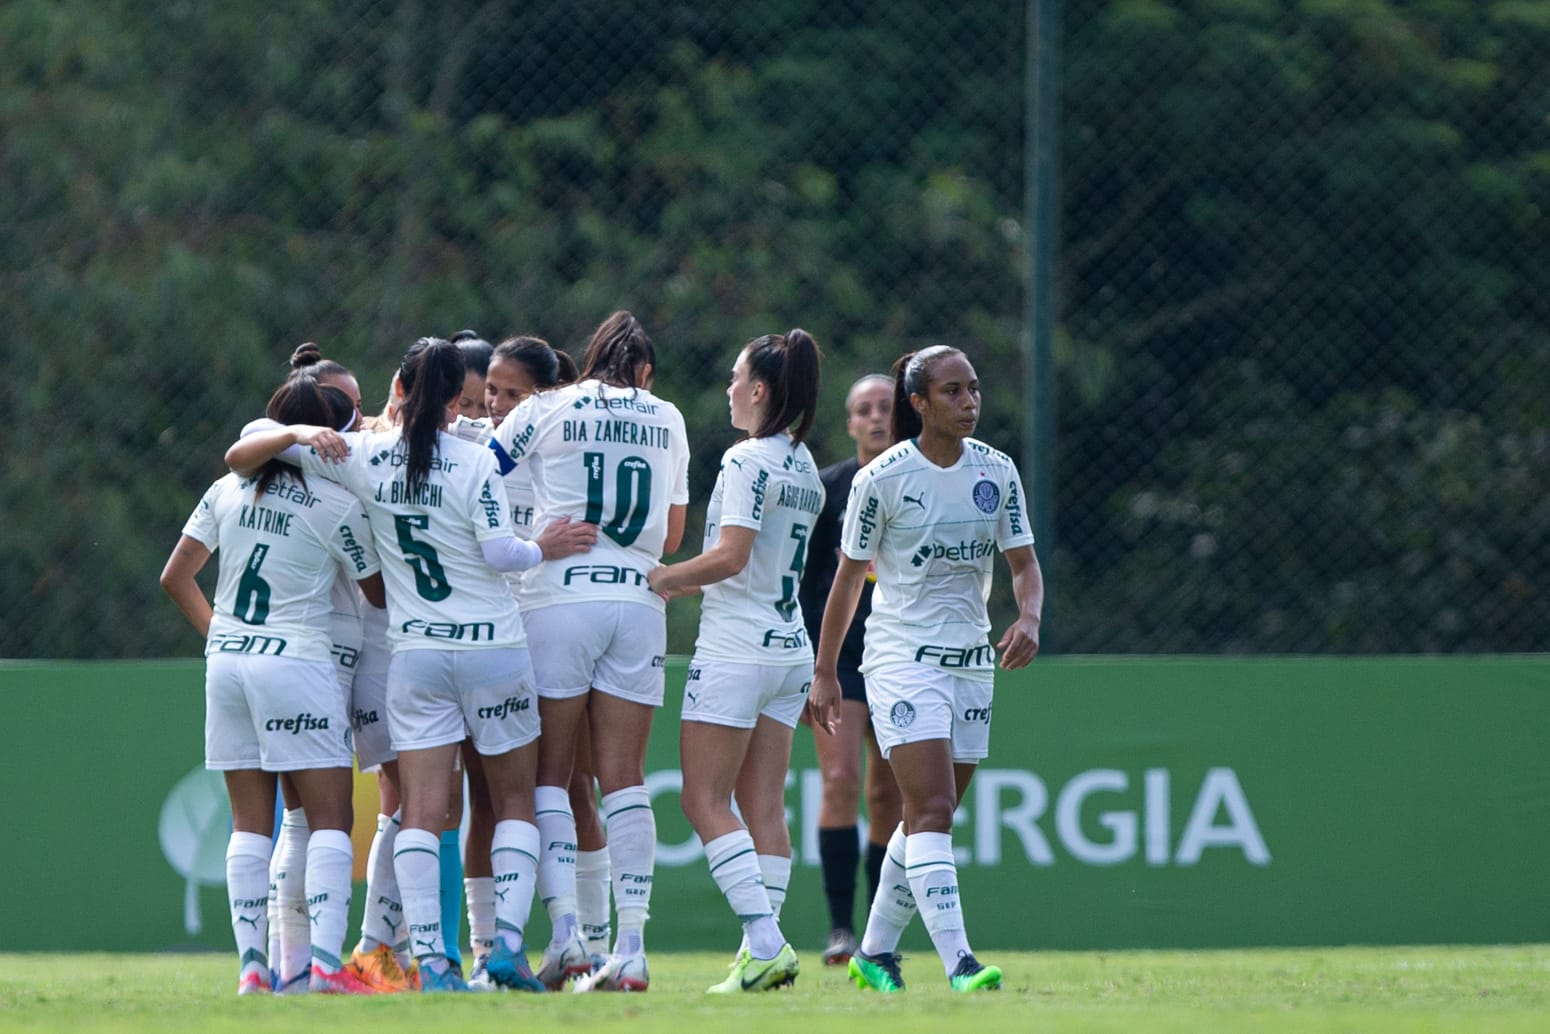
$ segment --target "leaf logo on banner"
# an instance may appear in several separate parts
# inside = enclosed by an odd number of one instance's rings
[[[225,853],[231,827],[231,813],[223,776],[201,767],[192,771],[176,783],[162,805],[158,826],[159,841],[165,857],[176,872],[185,878],[184,923],[186,932],[193,936],[203,931],[197,892],[201,885],[223,885],[225,881]]]

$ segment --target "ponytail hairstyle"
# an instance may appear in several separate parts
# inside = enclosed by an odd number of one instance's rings
[[[798,328],[789,330],[785,335],[763,335],[744,347],[750,379],[762,382],[766,387],[768,401],[759,424],[749,435],[754,438],[768,437],[789,430],[795,442],[802,442],[812,426],[818,397],[821,355],[817,343],[806,331]]]
[[[928,397],[931,382],[930,369],[937,361],[952,355],[963,355],[961,350],[945,345],[936,345],[903,355],[893,364],[894,398],[890,420],[891,434],[894,444],[920,435],[923,425],[921,417],[910,398],[917,395],[924,399]]]
[[[506,339],[494,348],[492,358],[520,363],[532,378],[536,387],[543,390],[574,382],[577,378],[577,368],[574,360],[569,354],[554,348],[545,340],[531,336],[517,336]]]
[[[419,338],[406,354],[397,374],[405,395],[402,404],[402,441],[406,448],[405,483],[411,495],[426,483],[438,447],[438,438],[446,419],[447,409],[462,389],[466,371],[465,359],[459,346],[443,338]]]
[[[466,369],[485,377],[495,348],[487,341],[481,338],[477,332],[470,329],[464,329],[453,335],[449,340],[460,347],[465,361]]]
[[[310,372],[303,370],[292,374],[274,393],[266,405],[266,416],[282,424],[308,424],[337,428],[353,423],[356,411],[354,401],[338,388],[321,385]],[[261,467],[256,477],[255,498],[263,493],[274,480],[283,473],[289,474],[305,485],[303,472],[273,457]]]
[[[319,345],[315,342],[306,342],[296,347],[291,356],[289,362],[293,377],[306,373],[318,380],[333,376],[354,376],[349,369],[336,361],[324,358]]]
[[[636,388],[647,365],[654,371],[656,367],[654,344],[636,317],[625,309],[614,312],[597,328],[585,350],[579,380],[595,379],[606,386]]]

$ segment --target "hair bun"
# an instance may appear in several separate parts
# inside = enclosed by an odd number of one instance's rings
[[[322,358],[321,347],[315,342],[309,341],[297,346],[290,357],[290,365],[293,370],[300,370],[320,362]]]

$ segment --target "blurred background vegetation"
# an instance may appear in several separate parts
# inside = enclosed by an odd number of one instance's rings
[[[849,455],[841,402],[850,380],[928,342],[963,346],[987,384],[980,437],[1018,456],[1025,420],[1027,8],[997,0],[770,0],[757,4],[567,2],[9,0],[0,7],[0,397],[5,564],[0,565],[0,657],[147,657],[198,653],[199,644],[156,586],[161,563],[239,426],[262,407],[295,344],[311,339],[355,369],[373,406],[406,345],[422,334],[535,332],[574,352],[613,308],[634,309],[663,353],[658,391],[684,408],[694,449],[689,553],[729,429],[722,390],[738,346],[756,334],[806,326],[827,350],[825,407],[813,448],[825,464]],[[1319,653],[1537,651],[1550,634],[1550,212],[1550,4],[1540,0],[1068,0],[1060,6],[1054,540],[1040,549],[1051,582],[1048,649],[1064,652]],[[691,648],[693,608],[674,611],[671,649]]]

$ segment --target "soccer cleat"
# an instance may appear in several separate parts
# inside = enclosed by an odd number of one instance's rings
[[[590,973],[593,967],[584,943],[577,935],[564,945],[550,944],[544,951],[537,978],[548,990],[557,991],[572,979]]]
[[[459,970],[449,964],[446,968],[439,971],[434,966],[420,966],[419,970],[420,992],[425,993],[467,992],[471,989],[464,980]]]
[[[418,960],[410,958],[406,965],[400,956],[400,965],[404,972],[409,990],[414,993],[422,990],[420,978],[420,966]]]
[[[765,991],[793,985],[798,974],[799,964],[795,953],[789,944],[783,944],[776,957],[766,960],[754,959],[747,950],[742,952],[725,980],[707,989],[708,994],[731,994],[754,991]]]
[[[831,933],[826,947],[823,954],[823,962],[825,966],[841,966],[847,963],[856,950],[857,944],[854,934],[849,928],[835,928]]]
[[[314,994],[341,994],[366,995],[379,993],[378,989],[364,980],[348,965],[332,972],[324,972],[318,965],[312,965],[308,991]]]
[[[237,992],[239,996],[270,994],[272,990],[272,982],[270,974],[267,970],[258,970],[254,969],[243,972],[239,977],[239,983]]]
[[[488,952],[477,956],[467,982],[470,990],[477,992],[497,992],[506,990],[490,978],[487,970]]]
[[[957,967],[949,979],[950,985],[955,992],[970,992],[978,990],[1000,990],[1003,972],[997,967],[982,965],[971,953],[965,953],[960,959]]]
[[[628,956],[610,955],[593,971],[576,979],[572,986],[573,993],[583,993],[597,991],[636,992],[647,991],[649,984],[649,971],[645,954]]]
[[[547,989],[533,973],[524,952],[508,948],[498,941],[486,959],[486,971],[490,980],[504,988],[539,993]]]
[[[360,945],[355,948],[347,965],[359,979],[380,993],[400,993],[412,990],[409,980],[391,947],[380,943],[376,948],[365,952]]]
[[[905,990],[905,983],[899,968],[900,956],[896,953],[884,953],[874,956],[868,955],[858,949],[849,960],[848,973],[858,988],[864,989],[869,987],[882,993],[897,993]]]

